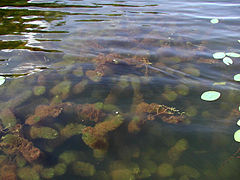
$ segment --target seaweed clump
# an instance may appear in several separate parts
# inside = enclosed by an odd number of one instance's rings
[[[89,127],[91,126],[86,127],[82,130],[83,136],[82,134],[82,138],[86,145],[87,145],[94,150],[102,152],[103,154],[107,151],[108,147],[108,145],[107,134],[112,131],[116,129],[123,123],[123,119],[121,115],[115,115],[117,116],[108,117],[111,119],[101,122],[97,123],[94,127]]]
[[[172,107],[169,107],[165,105],[162,105],[154,103],[148,104],[149,103],[142,102],[136,106],[135,115],[128,125],[128,131],[131,132],[135,132],[139,131],[142,124],[149,120],[154,120],[158,118],[163,119],[161,120],[167,123],[174,124],[175,124],[183,122],[186,117],[185,118],[185,113],[178,110]]]
[[[62,105],[63,104],[55,106],[53,105],[40,105],[36,107],[35,112],[34,114],[30,116],[26,119],[25,124],[32,125],[37,123],[42,120],[50,117],[54,118],[58,116],[62,111],[63,110]]]
[[[34,146],[32,142],[29,141],[23,137],[22,136],[20,132],[22,127],[19,123],[15,127],[11,128],[7,134],[1,138],[0,146],[0,150],[2,150],[5,154],[10,155],[15,155],[20,153],[28,162],[31,162],[37,159],[40,155],[40,149]]]

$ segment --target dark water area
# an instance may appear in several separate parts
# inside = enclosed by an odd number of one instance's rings
[[[240,53],[240,1],[193,0],[187,1],[182,0],[164,1],[151,0],[147,1],[139,0],[124,1],[62,0],[55,1],[51,0],[0,0],[0,149],[0,179],[36,180],[40,179],[127,180],[143,179],[150,180],[185,180],[196,179],[203,180],[226,179],[237,180],[240,176],[240,163],[239,142],[234,141],[234,134],[240,127],[236,125],[240,115],[240,84],[234,77],[239,74],[240,62],[238,55],[227,55],[232,60],[212,57],[215,52]],[[216,91],[220,93],[220,97],[214,101],[201,100],[201,95],[208,91]],[[218,19],[219,23],[214,23],[214,19]]]

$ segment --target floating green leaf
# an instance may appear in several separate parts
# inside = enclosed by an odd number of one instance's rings
[[[226,53],[227,56],[234,57],[240,57],[240,54],[232,52],[228,53]]]
[[[4,84],[5,81],[5,77],[4,76],[0,76],[0,85]]]
[[[214,82],[213,84],[214,86],[217,85],[226,85],[226,82]]]
[[[217,52],[213,54],[213,58],[216,59],[222,59],[226,56],[224,52]]]
[[[236,81],[240,81],[240,74],[236,74],[235,76],[234,74],[234,80]]]
[[[221,94],[219,92],[215,91],[208,91],[204,92],[201,96],[201,99],[207,101],[213,101],[217,100],[220,96]]]
[[[213,24],[215,24],[219,23],[219,19],[215,18],[214,18],[209,21]]]
[[[240,126],[240,118],[237,122],[237,125]]]
[[[240,40],[237,41],[240,43]]]
[[[223,60],[223,62],[227,65],[233,64],[233,62],[231,58],[227,57],[226,56]]]
[[[234,140],[238,142],[240,142],[240,130],[237,130],[234,134]]]

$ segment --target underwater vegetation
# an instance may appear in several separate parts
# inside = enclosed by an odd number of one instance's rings
[[[172,107],[171,103],[177,101],[179,97],[185,97],[192,91],[185,83],[174,86],[165,85],[158,99],[153,100],[145,95],[142,88],[151,80],[151,73],[161,73],[156,69],[151,69],[157,65],[152,63],[145,57],[124,57],[117,54],[101,54],[91,60],[95,63],[92,70],[79,67],[72,70],[73,76],[79,78],[77,81],[71,81],[68,74],[63,74],[49,86],[46,80],[49,75],[39,74],[30,81],[38,80],[31,90],[9,99],[2,103],[5,107],[0,112],[1,125],[0,130],[0,166],[0,179],[55,179],[69,176],[96,179],[96,177],[112,180],[177,178],[182,180],[187,179],[198,179],[209,175],[209,171],[201,172],[189,163],[185,163],[180,160],[190,152],[190,142],[182,136],[169,136],[169,141],[164,139],[164,134],[161,130],[161,126],[170,126],[174,127],[191,125],[191,121],[199,112],[198,107],[192,106],[186,103],[187,107]],[[129,139],[133,139],[145,132],[149,127],[151,133],[161,137],[163,142],[159,142],[163,149],[149,147],[145,149],[139,145],[118,145],[118,142],[124,141],[128,144]],[[109,86],[103,93],[98,94],[91,86],[100,84],[107,78],[115,75],[118,71],[118,66],[131,69],[121,74],[119,79],[110,79],[113,86]],[[213,101],[219,98],[219,94],[214,94],[210,91],[201,98],[207,101]],[[81,148],[75,149],[66,145],[72,141],[76,142]],[[238,110],[233,110],[227,115],[232,118],[240,115]],[[124,101],[126,97],[129,101],[127,108],[123,108],[119,102]],[[43,163],[48,160],[49,153],[57,157],[50,163]],[[151,142],[151,136],[142,138],[143,143]],[[91,101],[84,101],[84,97],[87,93]],[[207,112],[203,112],[201,116],[212,117]],[[132,74],[133,69],[138,71],[141,75]],[[198,77],[194,69],[187,69],[189,73],[193,72]],[[73,101],[73,96],[80,96],[79,100]],[[108,160],[109,156],[115,156],[116,160]],[[155,127],[160,126],[157,130],[150,126],[153,122]],[[105,164],[103,169],[98,167],[101,163]],[[21,106],[29,109],[24,111]],[[111,151],[118,151],[113,155]],[[34,103],[30,100],[34,97]]]

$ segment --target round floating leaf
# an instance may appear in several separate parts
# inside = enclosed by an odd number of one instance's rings
[[[215,91],[208,91],[204,92],[201,96],[201,99],[207,101],[213,101],[217,100],[220,96],[221,94],[219,92]]]
[[[233,62],[231,58],[227,57],[226,56],[223,60],[223,62],[227,65],[233,64]]]
[[[232,52],[228,53],[226,53],[227,56],[234,57],[240,57],[240,54]]]
[[[240,43],[240,40],[237,41]]]
[[[237,123],[238,126],[240,126],[240,120],[238,120]]]
[[[236,74],[235,76],[234,74],[234,80],[236,81],[240,81],[240,74]]]
[[[216,59],[222,59],[226,56],[224,52],[217,52],[213,54],[213,58]]]
[[[238,142],[240,142],[240,130],[237,130],[234,134],[234,140]]]
[[[0,76],[0,85],[4,84],[5,81],[5,77],[4,76]]]
[[[219,23],[219,19],[215,18],[214,18],[209,21],[213,24],[215,24]]]

